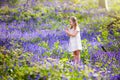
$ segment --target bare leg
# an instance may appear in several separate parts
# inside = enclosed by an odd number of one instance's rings
[[[80,50],[77,50],[76,52],[77,56],[76,54],[76,59],[77,65],[80,61]]]
[[[76,51],[73,52],[74,58],[74,62],[76,65],[77,61],[77,58]]]

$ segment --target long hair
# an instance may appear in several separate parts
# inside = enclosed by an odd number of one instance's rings
[[[73,16],[71,16],[70,19],[71,20],[73,21],[75,28],[74,28],[75,30],[78,26],[77,18]],[[72,29],[73,27],[74,26],[69,27]]]

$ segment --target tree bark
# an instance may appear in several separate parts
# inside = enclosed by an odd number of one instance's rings
[[[108,10],[108,1],[106,0],[99,0],[99,7],[106,8],[104,9]]]

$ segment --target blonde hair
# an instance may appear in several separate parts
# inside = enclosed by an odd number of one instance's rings
[[[72,20],[75,26],[75,30],[78,26],[77,18],[75,16],[71,16],[70,19],[71,20]],[[72,26],[69,28],[73,28],[73,26]]]

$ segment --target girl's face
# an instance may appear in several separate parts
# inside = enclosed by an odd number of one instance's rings
[[[70,25],[73,26],[74,26],[74,22],[70,19]]]

